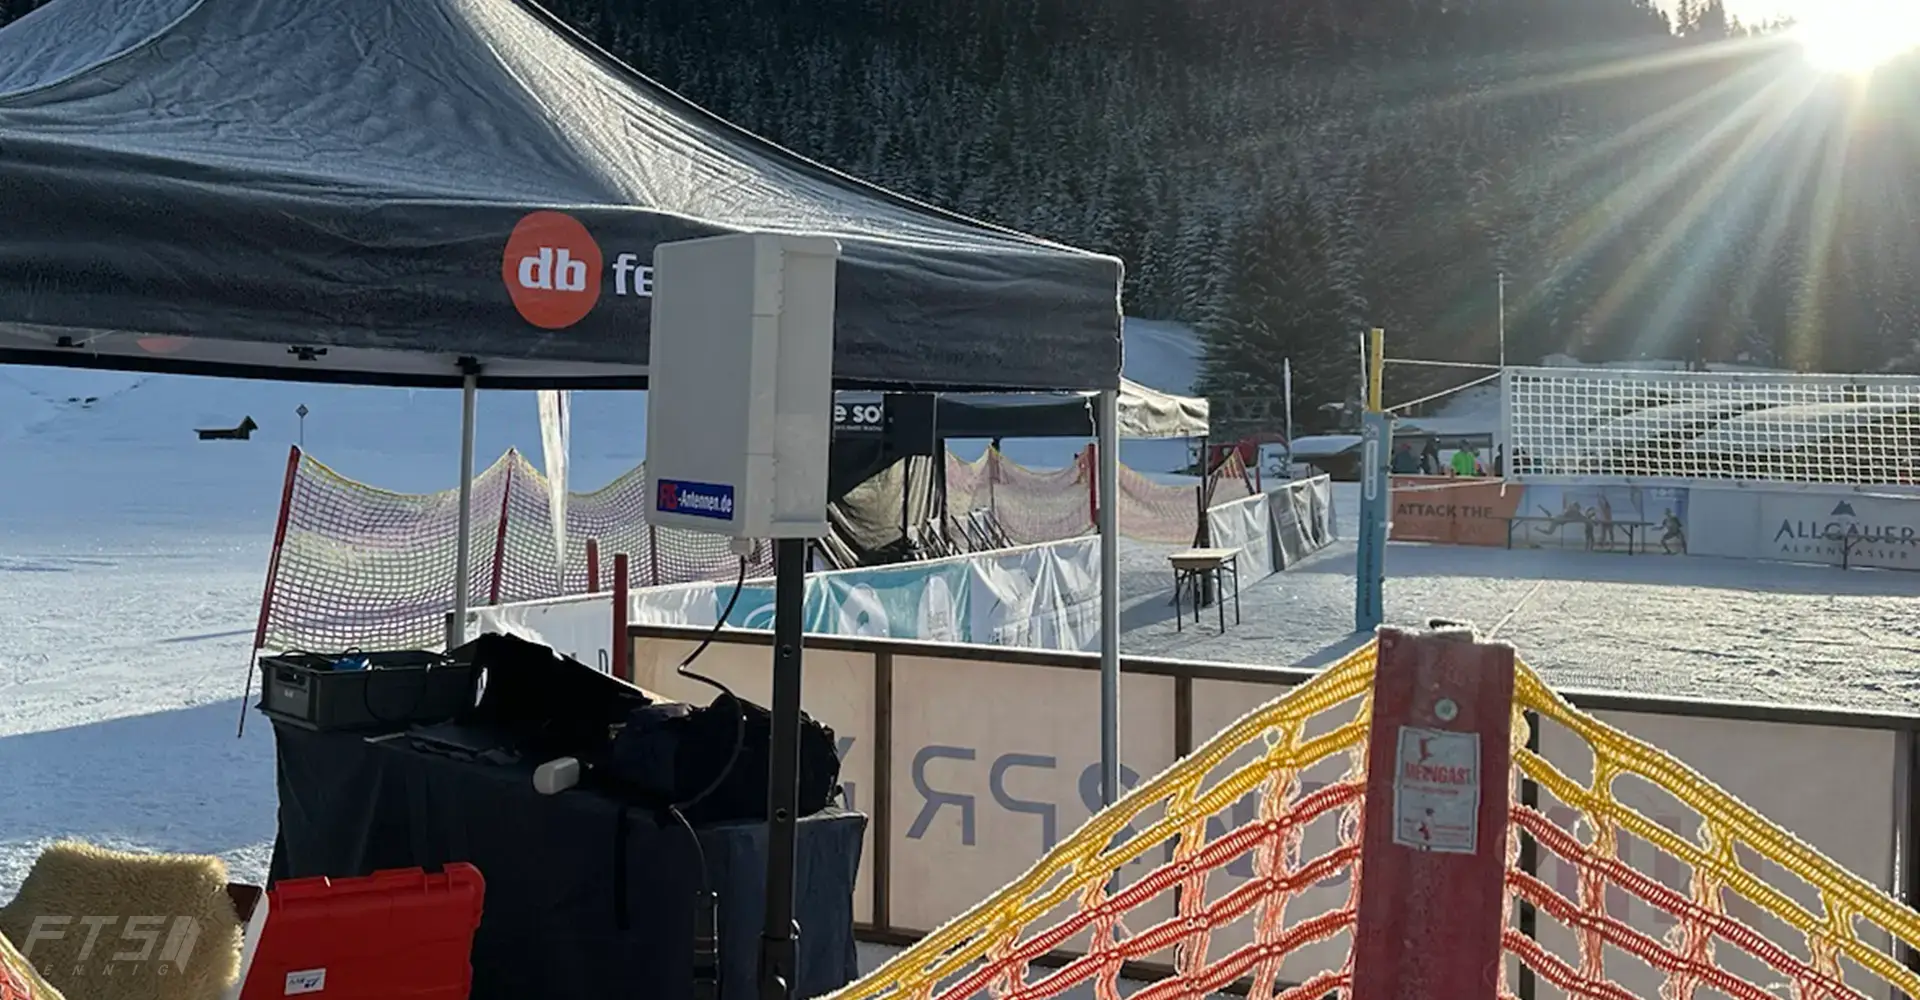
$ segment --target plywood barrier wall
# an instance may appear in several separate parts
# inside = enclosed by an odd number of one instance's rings
[[[837,734],[851,806],[870,817],[854,914],[867,936],[891,940],[928,932],[1000,888],[1090,817],[1099,806],[1098,659],[1082,654],[815,636],[807,644],[803,706]],[[1831,724],[1796,723],[1790,710],[1634,700],[1645,708],[1597,711],[1604,721],[1666,750],[1849,869],[1906,899],[1896,856],[1911,839],[1909,729],[1920,720],[1840,716]],[[1122,710],[1123,781],[1129,786],[1170,766],[1179,754],[1288,690],[1301,674],[1260,668],[1124,659]],[[635,682],[665,696],[705,704],[714,692],[674,673],[701,630],[640,626],[634,629]],[[696,667],[760,705],[770,700],[771,641],[768,633],[727,630],[705,652]],[[1694,834],[1699,821],[1663,792],[1628,780],[1614,790],[1624,803],[1684,834]],[[1541,753],[1570,777],[1590,781],[1593,757],[1572,734],[1548,725],[1536,735]],[[1623,861],[1684,892],[1688,875],[1678,861],[1624,835]],[[1302,917],[1343,906],[1348,890],[1343,875],[1311,891],[1289,908]],[[1619,899],[1616,914],[1659,940],[1671,928],[1661,915]],[[1292,957],[1288,967],[1325,968],[1350,944],[1343,936]],[[1622,984],[1651,997],[1659,978],[1623,958],[1608,969]],[[1330,816],[1307,831],[1306,856],[1333,847],[1337,832]],[[1551,949],[1573,959],[1572,935],[1542,918],[1538,936]],[[1752,908],[1730,900],[1730,909],[1777,941],[1795,940]],[[1252,796],[1215,817],[1222,833],[1254,819]],[[1586,840],[1592,839],[1563,805],[1543,799],[1539,808]],[[1781,871],[1758,872],[1793,898],[1815,899]],[[1571,893],[1571,876],[1550,859],[1539,865],[1543,878]],[[1337,777],[1344,762],[1330,761],[1304,777],[1308,788]],[[1325,730],[1353,717],[1358,700],[1317,720]],[[1218,948],[1236,947],[1250,930],[1232,926],[1216,938]],[[1251,877],[1250,857],[1223,870],[1230,881]],[[1251,760],[1251,748],[1223,765],[1223,773]],[[1595,696],[1609,705],[1634,699]],[[1559,995],[1541,983],[1536,996]]]

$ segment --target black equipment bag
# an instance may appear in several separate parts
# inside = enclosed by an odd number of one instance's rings
[[[614,742],[608,768],[612,779],[646,805],[658,808],[678,805],[689,822],[695,825],[766,819],[772,724],[770,710],[722,693],[707,707],[655,705],[634,710]],[[803,713],[800,731],[798,817],[804,817],[823,810],[839,792],[839,762],[833,730]]]

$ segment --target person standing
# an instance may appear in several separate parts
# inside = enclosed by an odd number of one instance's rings
[[[1666,508],[1661,524],[1664,531],[1661,540],[1663,552],[1670,555],[1674,553],[1673,544],[1678,543],[1680,555],[1686,553],[1686,542],[1682,524],[1671,508]]]
[[[1451,464],[1454,474],[1460,477],[1472,477],[1479,474],[1478,456],[1470,445],[1463,442],[1461,447],[1454,453]]]

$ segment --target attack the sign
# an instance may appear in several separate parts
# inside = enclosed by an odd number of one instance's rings
[[[1407,847],[1442,853],[1474,854],[1477,849],[1477,827],[1481,789],[1479,734],[1406,727],[1399,728],[1394,783],[1394,843]]]

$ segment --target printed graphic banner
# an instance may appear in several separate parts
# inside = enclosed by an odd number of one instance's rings
[[[1798,493],[1763,493],[1758,496],[1757,536],[1752,541],[1758,558],[1890,569],[1920,569],[1920,499],[1877,495],[1825,495]]]
[[[1098,539],[1091,537],[912,564],[810,575],[804,614],[808,633],[997,644],[1061,650],[1089,650],[1097,647],[1099,594]],[[601,594],[474,609],[469,621],[476,630],[515,634],[538,641],[591,665],[605,667],[612,643],[612,596]],[[711,626],[726,608],[734,587],[730,581],[641,589],[630,594],[630,621],[634,624]],[[729,627],[767,630],[774,626],[775,590],[768,579],[748,581],[725,619]]]
[[[1522,500],[1514,516],[1511,543],[1514,548],[1564,548],[1611,551],[1661,552],[1679,556],[1687,551],[1687,521],[1689,510],[1689,491],[1683,488],[1646,488],[1623,485],[1532,485],[1519,490]]]
[[[1391,540],[1496,547],[1507,546],[1509,522],[1521,507],[1524,488],[1504,484],[1499,480],[1463,479],[1447,477],[1393,476],[1393,509],[1389,536]]]
[[[810,588],[807,616],[807,631],[820,634],[913,639],[948,642],[972,642],[969,615],[969,573],[966,561],[947,561],[821,575]]]

